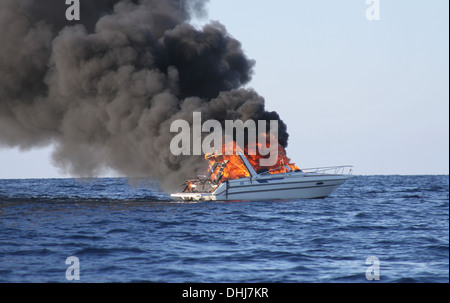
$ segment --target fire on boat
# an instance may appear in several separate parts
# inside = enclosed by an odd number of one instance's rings
[[[280,166],[261,172],[261,169],[255,170],[249,159],[240,151],[233,155],[225,155],[221,153],[208,154],[204,157],[211,163],[207,175],[201,175],[194,179],[186,181],[185,187],[182,192],[173,194],[170,196],[187,201],[253,201],[307,199],[324,198],[328,196],[348,180],[352,174],[353,167],[349,165],[308,169],[299,169],[295,164],[291,164],[288,158],[280,157]]]

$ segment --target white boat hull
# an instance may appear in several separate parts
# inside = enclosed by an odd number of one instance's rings
[[[324,198],[328,196],[345,182],[351,176],[347,175],[335,175],[309,174],[301,172],[290,172],[285,174],[281,174],[261,176],[254,178],[244,178],[226,181],[220,184],[213,192],[209,193],[193,192],[173,194],[171,196],[176,198],[180,198],[187,201],[233,201],[237,200],[250,201],[279,200],[307,199]]]

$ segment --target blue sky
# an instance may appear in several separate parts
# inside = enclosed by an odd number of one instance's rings
[[[355,174],[449,174],[449,0],[418,1],[414,0],[380,0],[380,21],[368,21],[365,14],[368,7],[364,0],[351,0],[343,1],[323,0],[319,1],[211,0],[208,6],[208,17],[194,22],[199,26],[214,19],[225,25],[230,34],[240,41],[249,58],[256,59],[255,74],[249,85],[265,98],[267,109],[277,111],[287,124],[290,135],[288,156],[301,167],[310,167],[349,164],[355,165]],[[51,146],[25,153],[14,149],[0,149],[0,178],[67,177],[51,164]]]

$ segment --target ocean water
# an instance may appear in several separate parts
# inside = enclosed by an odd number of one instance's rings
[[[183,282],[257,283],[272,282],[292,283],[313,282],[371,282],[449,282],[449,176],[358,176],[351,179],[327,199],[254,202],[218,202],[184,203],[174,201],[150,182],[129,184],[128,180],[119,178],[87,180],[57,179],[0,180],[0,282]],[[74,263],[65,263],[71,255],[79,259],[79,280],[67,281],[66,274]],[[379,280],[367,281],[366,272],[376,264],[365,261],[371,256],[376,257]]]

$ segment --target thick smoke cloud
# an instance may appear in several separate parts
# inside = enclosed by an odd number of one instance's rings
[[[241,88],[251,80],[254,62],[247,58],[239,42],[229,35],[223,25],[213,22],[198,30],[189,24],[191,14],[205,14],[205,1],[167,0],[111,0],[81,1],[81,21],[73,23],[65,19],[66,1],[48,0],[1,0],[0,5],[0,45],[0,145],[25,149],[54,144],[53,162],[74,176],[93,177],[108,167],[129,177],[149,177],[160,181],[163,188],[170,189],[178,185],[188,176],[196,175],[203,162],[196,157],[176,157],[171,155],[169,147],[174,134],[169,132],[171,122],[177,119],[192,121],[192,111],[201,111],[204,119],[255,119],[280,120],[279,143],[286,147],[288,137],[285,125],[276,113],[265,111],[264,99],[253,90]]]

